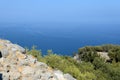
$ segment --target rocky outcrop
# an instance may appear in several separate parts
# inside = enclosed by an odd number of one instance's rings
[[[30,55],[25,54],[25,49],[20,46],[16,44],[12,44],[10,41],[6,40],[0,40],[0,57],[1,55],[0,60],[0,76],[1,74],[0,78],[2,78],[4,80],[77,80],[74,78],[69,74],[64,74],[60,71],[59,70],[55,70],[51,68],[44,63],[40,62],[38,62],[36,58]]]
[[[16,44],[12,44],[10,41],[6,40],[0,40],[0,51],[2,55],[2,57],[6,57],[10,54],[8,53],[14,53],[18,52],[25,53],[25,49],[20,46]]]
[[[105,59],[105,61],[110,60],[110,57],[108,56],[108,52],[97,52],[97,53],[100,57]]]
[[[79,56],[79,54],[74,54],[76,55],[72,58],[75,60],[79,63],[81,62],[81,60]]]

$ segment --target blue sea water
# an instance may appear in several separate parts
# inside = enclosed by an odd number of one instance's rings
[[[37,46],[37,49],[42,50],[43,54],[47,54],[46,53],[48,49],[52,49],[54,53],[60,54],[63,55],[71,55],[74,53],[72,52],[77,52],[79,47],[80,48],[86,46],[90,46],[106,44],[120,44],[120,24],[90,24],[68,23],[38,23],[20,24],[14,23],[16,24],[5,23],[1,23],[0,26],[0,38],[5,39],[7,39],[24,47],[26,47],[30,48],[34,45]]]

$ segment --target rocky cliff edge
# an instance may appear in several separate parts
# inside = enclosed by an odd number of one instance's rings
[[[64,74],[59,70],[55,70],[51,68],[44,63],[40,62],[38,62],[36,58],[30,55],[25,54],[25,49],[22,47],[16,44],[12,44],[9,40],[4,40],[0,39],[0,80],[77,80],[74,78],[69,74]]]

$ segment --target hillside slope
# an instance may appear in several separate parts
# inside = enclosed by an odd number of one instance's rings
[[[25,49],[20,46],[16,44],[12,44],[10,41],[6,40],[0,40],[0,71],[1,79],[4,80],[77,80],[75,79],[69,74],[64,74],[59,70],[55,70],[50,67],[46,64],[42,62],[38,62],[36,58],[31,55],[27,55],[25,51]]]

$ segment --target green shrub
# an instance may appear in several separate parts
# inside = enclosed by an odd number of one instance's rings
[[[112,45],[104,45],[102,46],[97,46],[91,47],[93,46],[89,46],[82,48],[80,48],[78,52],[80,59],[82,60],[81,63],[79,63],[71,57],[69,56],[62,56],[55,54],[54,54],[52,50],[48,50],[47,53],[47,55],[43,56],[42,57],[42,53],[41,50],[36,50],[34,46],[31,50],[27,51],[27,54],[32,55],[38,59],[38,61],[44,62],[45,63],[55,69],[58,69],[65,73],[69,73],[70,74],[78,80],[120,80],[120,46]],[[106,52],[110,53],[108,54],[111,60],[112,59],[113,59],[112,63],[109,63],[105,62],[105,60],[99,57],[100,56],[96,53],[98,52]]]

